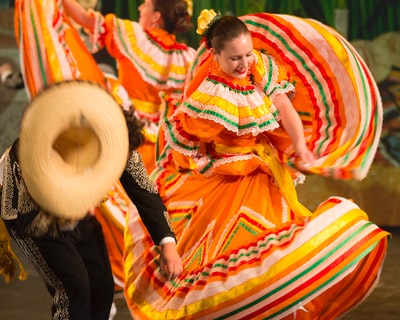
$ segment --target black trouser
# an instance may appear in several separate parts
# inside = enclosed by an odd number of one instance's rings
[[[58,238],[43,237],[39,238],[24,238],[13,221],[5,221],[7,227],[14,238],[43,279],[53,299],[52,307],[53,319],[72,320],[108,320],[113,299],[114,291],[114,284],[109,260],[100,224],[93,216],[80,221],[77,227],[72,231],[62,232]]]

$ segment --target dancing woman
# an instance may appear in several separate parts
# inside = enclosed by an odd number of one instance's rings
[[[322,203],[312,212],[298,201],[295,184],[302,181],[303,173],[330,174],[339,178],[362,178],[367,172],[377,146],[381,113],[378,93],[368,70],[345,40],[333,31],[319,23],[298,18],[264,14],[237,17],[216,15],[214,11],[204,10],[199,18],[198,31],[204,36],[204,43],[199,49],[183,99],[174,113],[163,124],[164,149],[152,176],[168,209],[178,241],[178,250],[184,261],[184,272],[175,280],[166,283],[158,273],[152,247],[145,244],[146,236],[126,238],[126,265],[134,265],[126,270],[125,295],[133,317],[155,319],[336,319],[364,300],[377,283],[388,243],[388,233],[368,221],[367,215],[353,201],[333,196]],[[137,230],[141,225],[136,216],[128,216],[128,229]],[[336,50],[339,43],[344,51]],[[175,101],[166,97],[169,104]]]

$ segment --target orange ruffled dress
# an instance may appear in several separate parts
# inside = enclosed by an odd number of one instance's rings
[[[117,62],[119,82],[126,90],[139,118],[145,122],[145,144],[139,150],[149,174],[155,167],[155,153],[154,148],[159,127],[161,100],[159,93],[162,91],[180,98],[189,68],[195,56],[195,50],[185,44],[178,42],[175,36],[162,29],[150,29],[146,30],[137,22],[118,18],[113,14],[108,14],[104,16],[97,12],[91,12],[96,17],[94,31],[91,38],[91,46],[94,51],[105,46],[108,52]]]
[[[290,141],[280,125],[279,116],[269,97],[279,92],[291,93],[294,84],[296,92],[293,101],[302,118],[308,145],[320,157],[312,172],[343,178],[363,178],[375,153],[381,125],[381,106],[376,86],[368,70],[347,42],[332,30],[315,21],[286,16],[259,14],[243,17],[254,37],[256,61],[249,79],[239,80],[227,77],[212,61],[203,46],[199,49],[188,84],[184,100],[164,123],[161,145],[165,145],[152,176],[168,209],[178,241],[178,249],[184,261],[184,272],[176,280],[168,281],[159,272],[157,248],[152,245],[140,219],[134,214],[129,214],[125,238],[125,296],[133,318],[142,319],[335,319],[360,303],[377,284],[387,248],[389,234],[368,220],[367,214],[351,201],[340,197],[330,197],[312,213],[297,200],[295,183],[301,179],[301,173],[294,169],[296,161]],[[267,47],[270,55],[260,52]],[[275,54],[281,44],[280,55]]]

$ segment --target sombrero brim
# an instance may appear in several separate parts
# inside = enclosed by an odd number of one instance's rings
[[[126,124],[122,111],[111,95],[98,85],[89,82],[79,81],[69,81],[54,85],[43,91],[33,99],[24,114],[21,124],[19,150],[19,158],[22,176],[30,194],[40,207],[51,214],[62,218],[73,219],[79,219],[85,216],[90,208],[98,203],[110,189],[115,181],[119,179],[125,167],[128,154],[128,136]]]

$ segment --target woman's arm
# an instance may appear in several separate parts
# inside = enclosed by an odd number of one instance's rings
[[[80,4],[77,1],[73,0],[62,0],[65,12],[77,23],[83,27],[91,32],[93,32],[94,25],[95,21],[95,17]]]
[[[277,109],[278,109],[283,127],[288,134],[293,144],[296,153],[301,159],[304,162],[303,165],[311,165],[316,159],[315,155],[308,148],[305,140],[303,126],[300,118],[298,114],[292,104],[289,98],[286,94],[282,93],[283,94],[276,94],[273,99],[273,102]]]

